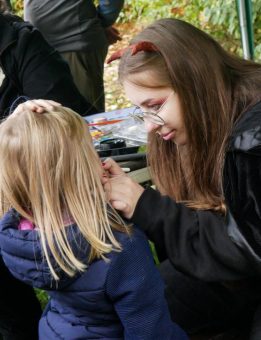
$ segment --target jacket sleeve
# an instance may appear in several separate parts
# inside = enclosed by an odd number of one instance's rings
[[[83,116],[97,113],[97,110],[82,97],[75,85],[68,65],[62,58],[45,40],[39,31],[31,27],[20,31],[17,45],[13,47],[14,55],[14,65],[18,68],[11,71],[16,73],[16,78],[18,82],[20,94],[28,97],[32,99],[49,99],[54,100],[72,109]]]
[[[164,286],[153,260],[146,238],[140,231],[136,231],[126,242],[122,243],[123,250],[112,258],[106,282],[106,292],[113,303],[116,311],[124,327],[124,339],[128,340],[141,339],[145,340],[158,339],[177,339],[182,340],[188,339],[184,332],[175,324],[171,322],[164,295]]]
[[[99,6],[97,7],[97,11],[100,18],[103,26],[106,27],[113,25],[115,21],[116,21],[125,1],[123,0],[100,0],[99,2]]]
[[[230,161],[235,165],[237,173],[234,173],[234,187],[231,192],[239,199],[232,211],[228,211],[226,218],[212,211],[205,211],[193,210],[169,198],[150,188],[145,190],[136,207],[133,218],[133,222],[140,226],[146,233],[149,239],[155,243],[160,260],[168,258],[176,268],[190,275],[207,281],[226,280],[235,280],[260,273],[261,257],[261,252],[257,253],[261,245],[261,196],[260,191],[261,183],[261,156],[239,153]],[[247,234],[252,235],[247,238]]]

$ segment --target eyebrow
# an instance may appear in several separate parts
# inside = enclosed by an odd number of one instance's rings
[[[139,107],[140,106],[146,105],[152,101],[155,101],[155,103],[159,103],[160,105],[161,101],[163,103],[165,101],[166,97],[164,98],[158,98],[160,99],[150,98],[145,100],[141,103],[140,103]]]

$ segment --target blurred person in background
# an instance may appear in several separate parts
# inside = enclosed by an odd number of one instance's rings
[[[0,116],[8,115],[13,102],[20,96],[26,96],[27,98],[34,99],[40,98],[45,99],[54,100],[78,112],[83,116],[95,113],[98,111],[89,104],[79,92],[73,81],[73,79],[68,66],[57,52],[46,42],[39,31],[30,24],[25,22],[20,18],[9,13],[5,2],[0,0],[1,11],[0,14],[0,67],[2,75],[0,77],[1,81],[0,86]]]
[[[56,0],[55,3],[51,0],[24,0],[25,20],[30,21],[33,25],[39,29],[51,46],[58,50],[69,65],[76,85],[83,96],[101,112],[105,111],[105,106],[104,83],[103,79],[104,71],[104,63],[108,50],[108,46],[116,42],[121,39],[118,30],[112,26],[115,22],[124,4],[124,0],[100,0],[97,8],[92,0]]]

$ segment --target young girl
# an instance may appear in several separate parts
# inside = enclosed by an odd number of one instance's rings
[[[173,19],[164,19],[155,22],[134,38],[129,47],[114,54],[110,60],[120,58],[119,77],[128,97],[137,107],[134,113],[137,119],[144,121],[148,134],[148,157],[152,176],[158,190],[144,189],[124,174],[113,160],[107,160],[104,168],[113,175],[111,179],[104,180],[104,184],[113,206],[142,228],[155,244],[161,261],[161,272],[167,285],[166,292],[173,318],[191,334],[208,330],[220,332],[234,326],[244,326],[251,322],[255,311],[257,325],[261,325],[258,309],[261,299],[260,277],[261,271],[261,78],[261,65],[229,54],[215,41],[205,33],[185,22]]]
[[[86,123],[79,115],[67,108],[47,104],[50,110],[43,108],[34,112],[24,105],[0,125],[0,203],[2,218],[0,224],[0,250],[6,265],[15,277],[35,287],[46,289],[50,296],[50,300],[40,321],[39,330],[39,338],[43,340],[63,339],[188,339],[183,331],[171,321],[164,298],[163,284],[153,262],[147,242],[142,232],[127,226],[112,208],[108,207],[101,181],[103,171],[98,157],[93,147]]]
[[[8,116],[14,107],[19,102],[23,101],[23,97],[32,98],[48,98],[61,102],[62,104],[71,108],[84,116],[99,112],[83,98],[75,85],[68,65],[54,48],[49,46],[39,31],[28,22],[24,22],[20,17],[10,14],[6,5],[11,1],[0,0],[0,118]],[[6,339],[19,340],[37,339],[38,322],[41,315],[41,307],[34,293],[33,288],[26,285],[14,278],[5,267],[0,256],[0,334],[3,334]],[[30,325],[26,322],[29,317],[31,321]]]

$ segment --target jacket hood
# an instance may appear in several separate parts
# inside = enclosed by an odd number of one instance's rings
[[[58,281],[54,280],[51,274],[46,260],[44,256],[40,240],[40,235],[37,229],[33,230],[18,230],[18,226],[20,222],[20,216],[16,211],[12,209],[0,220],[0,246],[1,254],[6,265],[12,274],[18,279],[23,281],[28,284],[41,289],[60,289],[70,284],[82,274],[77,272],[73,277],[69,277],[61,268],[59,268],[50,252],[49,252],[52,265],[60,279]],[[91,248],[80,232],[76,224],[73,225],[66,227],[66,234],[75,256],[81,261],[87,263],[88,255]]]
[[[254,154],[256,150],[261,148],[261,100],[257,103],[244,113],[242,115],[235,126],[230,140],[229,149],[231,151],[235,150],[239,150]]]

